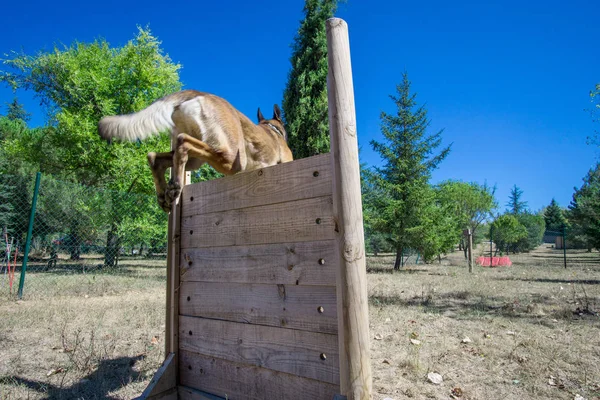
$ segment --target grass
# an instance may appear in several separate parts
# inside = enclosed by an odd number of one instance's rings
[[[5,300],[0,306],[0,367],[0,399],[38,399],[42,398],[61,399],[128,399],[139,395],[147,385],[156,369],[160,366],[164,353],[165,297],[165,275],[164,260],[125,260],[118,269],[106,270],[87,268],[84,274],[81,265],[62,263],[59,267],[46,272],[34,266],[27,275],[23,301]]]
[[[486,268],[476,267],[473,274],[468,274],[463,256],[457,252],[444,259],[442,264],[416,265],[392,274],[393,257],[378,257],[369,259],[369,269],[378,272],[369,274],[370,316],[375,399],[390,397],[394,399],[449,399],[454,388],[465,399],[572,399],[578,394],[588,399],[600,397],[600,320],[596,312],[600,311],[600,254],[568,253],[579,262],[570,262],[568,270],[562,269],[562,260],[553,249],[542,247],[527,255],[512,256],[513,267]],[[445,384],[438,386],[427,381],[427,372],[436,372],[443,376]],[[420,340],[419,346],[410,342],[411,337]]]
[[[474,274],[468,274],[462,253],[456,252],[431,265],[413,265],[392,274],[393,256],[368,257],[368,282],[374,399],[450,399],[453,391],[463,399],[572,399],[578,394],[589,400],[600,396],[600,320],[597,313],[600,309],[600,254],[569,251],[569,269],[562,268],[562,251],[542,247],[530,254],[511,256],[513,267],[488,268],[476,267]],[[24,301],[4,300],[0,304],[0,399],[42,398],[65,399],[130,399],[141,393],[162,361],[164,344],[164,317],[165,301],[163,261],[140,260],[123,260],[122,269],[113,271],[89,270],[85,274],[77,265],[45,272],[34,267],[28,275]],[[440,373],[444,379],[442,386],[427,382],[428,372]]]

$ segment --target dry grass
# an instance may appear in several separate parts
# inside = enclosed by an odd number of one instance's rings
[[[453,388],[459,388],[463,399],[573,399],[577,393],[588,399],[600,397],[600,318],[592,312],[600,312],[600,254],[568,253],[579,262],[571,262],[565,271],[558,251],[543,247],[530,254],[511,257],[514,263],[513,267],[488,268],[476,267],[474,275],[468,273],[465,262],[460,253],[451,254],[442,264],[418,265],[392,274],[389,266],[394,262],[391,257],[370,258],[369,267],[374,273],[369,274],[370,316],[375,398],[412,399],[450,399]],[[428,372],[440,373],[444,379],[443,385],[437,386],[427,381]],[[422,342],[419,346],[410,342],[411,337]],[[472,342],[461,343],[467,336]]]
[[[511,256],[514,266],[494,269],[476,267],[474,275],[468,273],[460,253],[451,254],[440,264],[412,266],[401,272],[391,273],[392,257],[370,257],[368,277],[375,399],[449,399],[453,388],[461,388],[461,399],[573,399],[576,393],[590,399],[600,397],[600,319],[591,311],[600,311],[600,255],[570,252],[569,270],[562,269],[562,253],[544,247],[528,255]],[[162,360],[164,344],[164,268],[130,264],[121,275],[85,273],[59,277],[40,273],[35,276],[44,291],[29,291],[25,302],[3,301],[0,305],[0,399],[42,398],[63,399],[127,399],[140,395]],[[445,379],[440,387],[427,382],[427,372],[439,372]],[[411,344],[410,338],[420,340],[420,345]],[[468,336],[472,343],[460,343]]]
[[[164,279],[165,269],[138,265],[133,272],[126,266],[117,275],[106,271],[99,274],[81,274],[59,275],[54,273],[33,272],[26,277],[37,284],[29,284],[24,301],[4,301],[0,307],[0,399],[130,399],[141,393],[162,361],[164,345],[165,284]]]

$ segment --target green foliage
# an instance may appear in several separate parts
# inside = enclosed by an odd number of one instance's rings
[[[286,130],[288,134],[288,142],[294,156],[297,159],[328,152],[330,143],[328,121],[327,86],[327,46],[325,21],[334,15],[337,5],[337,0],[305,0],[304,17],[292,44],[291,67],[283,97],[282,105]]]
[[[545,230],[545,223],[544,216],[541,214],[524,213],[517,216],[519,223],[524,226],[527,232],[527,236],[514,245],[514,250],[520,252],[527,252],[532,250],[539,246],[542,243]]]
[[[549,231],[557,232],[561,232],[566,222],[565,216],[563,211],[555,200],[554,197],[548,207],[544,211],[545,229]]]
[[[371,222],[376,230],[388,235],[397,252],[395,268],[399,268],[403,251],[409,248],[427,250],[423,248],[425,242],[431,244],[434,233],[429,229],[436,229],[437,223],[445,226],[446,222],[437,220],[438,210],[433,203],[435,198],[428,183],[431,173],[448,154],[451,147],[444,147],[438,154],[432,154],[441,143],[441,132],[427,136],[426,130],[429,124],[426,108],[416,106],[416,94],[410,94],[410,82],[405,72],[401,85],[397,85],[397,96],[390,96],[398,109],[395,115],[382,112],[381,117],[384,142],[370,141],[374,149],[380,154],[384,161],[384,166],[366,174],[369,184],[373,189],[373,198],[370,206],[374,209]],[[443,245],[437,243],[432,251],[440,251]],[[445,239],[438,243],[446,243]]]
[[[225,176],[220,173],[207,164],[203,164],[197,171],[192,172],[191,177],[191,183],[196,183],[210,180],[219,178]]]
[[[25,111],[25,110],[21,103],[19,103],[17,98],[14,98],[12,102],[8,104],[7,109],[6,117],[11,120],[20,120],[26,122],[30,120],[31,114]]]
[[[585,238],[588,248],[593,248],[600,249],[600,162],[592,169],[591,169],[583,180],[584,182],[581,188],[575,190],[569,209],[569,223],[575,227],[574,231]]]
[[[471,229],[473,236],[474,245],[476,244],[483,238],[478,233],[479,226],[491,215],[492,210],[498,206],[494,196],[495,188],[490,188],[486,184],[482,185],[451,180],[448,180],[437,185],[435,189],[437,201],[446,210],[446,214],[452,219],[453,223],[454,235],[459,237],[455,243],[461,239],[463,229]],[[465,257],[467,256],[468,244],[464,245]]]
[[[498,217],[491,225],[493,240],[500,251],[510,251],[520,241],[528,237],[528,232],[525,226],[520,223],[516,216],[509,214],[505,214]]]
[[[424,196],[422,204],[423,209],[420,211],[419,224],[409,230],[410,234],[413,238],[414,242],[413,247],[417,249],[423,258],[425,262],[429,262],[439,255],[451,252],[460,239],[462,232],[456,229],[456,221],[450,207],[446,204],[436,201],[436,193],[434,189],[428,185],[428,190],[423,192]]]
[[[50,52],[41,52],[34,56],[23,54],[14,54],[12,58],[4,61],[6,70],[0,72],[0,80],[16,89],[33,90],[47,108],[50,116],[49,125],[45,129],[32,130],[9,143],[10,152],[37,166],[43,172],[50,173],[88,185],[103,186],[116,190],[127,190],[134,181],[138,191],[153,193],[153,185],[145,157],[147,151],[167,151],[170,145],[168,137],[153,138],[143,143],[115,143],[108,145],[99,138],[97,132],[97,122],[103,115],[124,114],[139,110],[166,94],[179,90],[181,86],[178,75],[179,65],[173,64],[160,48],[160,43],[148,30],[140,28],[136,37],[121,48],[111,48],[105,40],[96,40],[92,44],[76,42],[65,48],[55,48]]]
[[[521,200],[523,191],[515,185],[511,190],[509,197],[509,201],[506,205],[508,206],[508,210],[506,211],[514,215],[518,215],[527,211],[528,202]]]

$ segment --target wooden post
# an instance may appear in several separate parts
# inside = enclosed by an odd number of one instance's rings
[[[337,281],[340,355],[340,382],[341,394],[347,396],[348,400],[371,399],[372,376],[370,362],[370,347],[366,269],[360,178],[354,97],[350,56],[348,30],[346,22],[337,18],[332,18],[326,21],[328,48],[328,95],[334,194],[333,205],[340,259],[340,267]]]
[[[166,311],[165,342],[165,358],[168,358],[170,354],[175,354],[173,363],[177,366],[178,334],[178,316],[179,294],[179,256],[180,224],[181,220],[180,209],[180,198],[172,206],[168,222],[167,272],[166,299],[167,304]],[[185,172],[184,185],[190,184],[191,180],[191,176],[190,172]],[[171,149],[175,150],[176,138],[172,138]],[[171,168],[171,176],[173,176],[173,172]]]
[[[473,252],[472,248],[473,246],[472,233],[471,229],[464,229],[463,233],[467,240],[468,252],[468,267],[469,273],[473,273],[473,255],[472,257]]]

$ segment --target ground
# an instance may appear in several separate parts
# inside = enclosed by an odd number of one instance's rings
[[[368,261],[368,282],[374,399],[492,399],[574,399],[577,394],[589,400],[600,398],[600,272],[600,254],[568,250],[568,270],[563,268],[561,252],[544,245],[528,255],[511,255],[513,267],[477,268],[469,275],[462,253],[456,252],[431,265],[411,265],[399,272],[392,273],[393,258],[389,256],[369,256]],[[118,275],[85,273],[62,278],[38,276],[39,297],[34,290],[21,302],[2,300],[0,307],[0,399],[39,398],[128,399],[140,394],[162,360],[164,344],[164,269],[139,261],[126,266],[127,273]],[[432,371],[443,377],[442,385],[430,383],[426,377]]]

